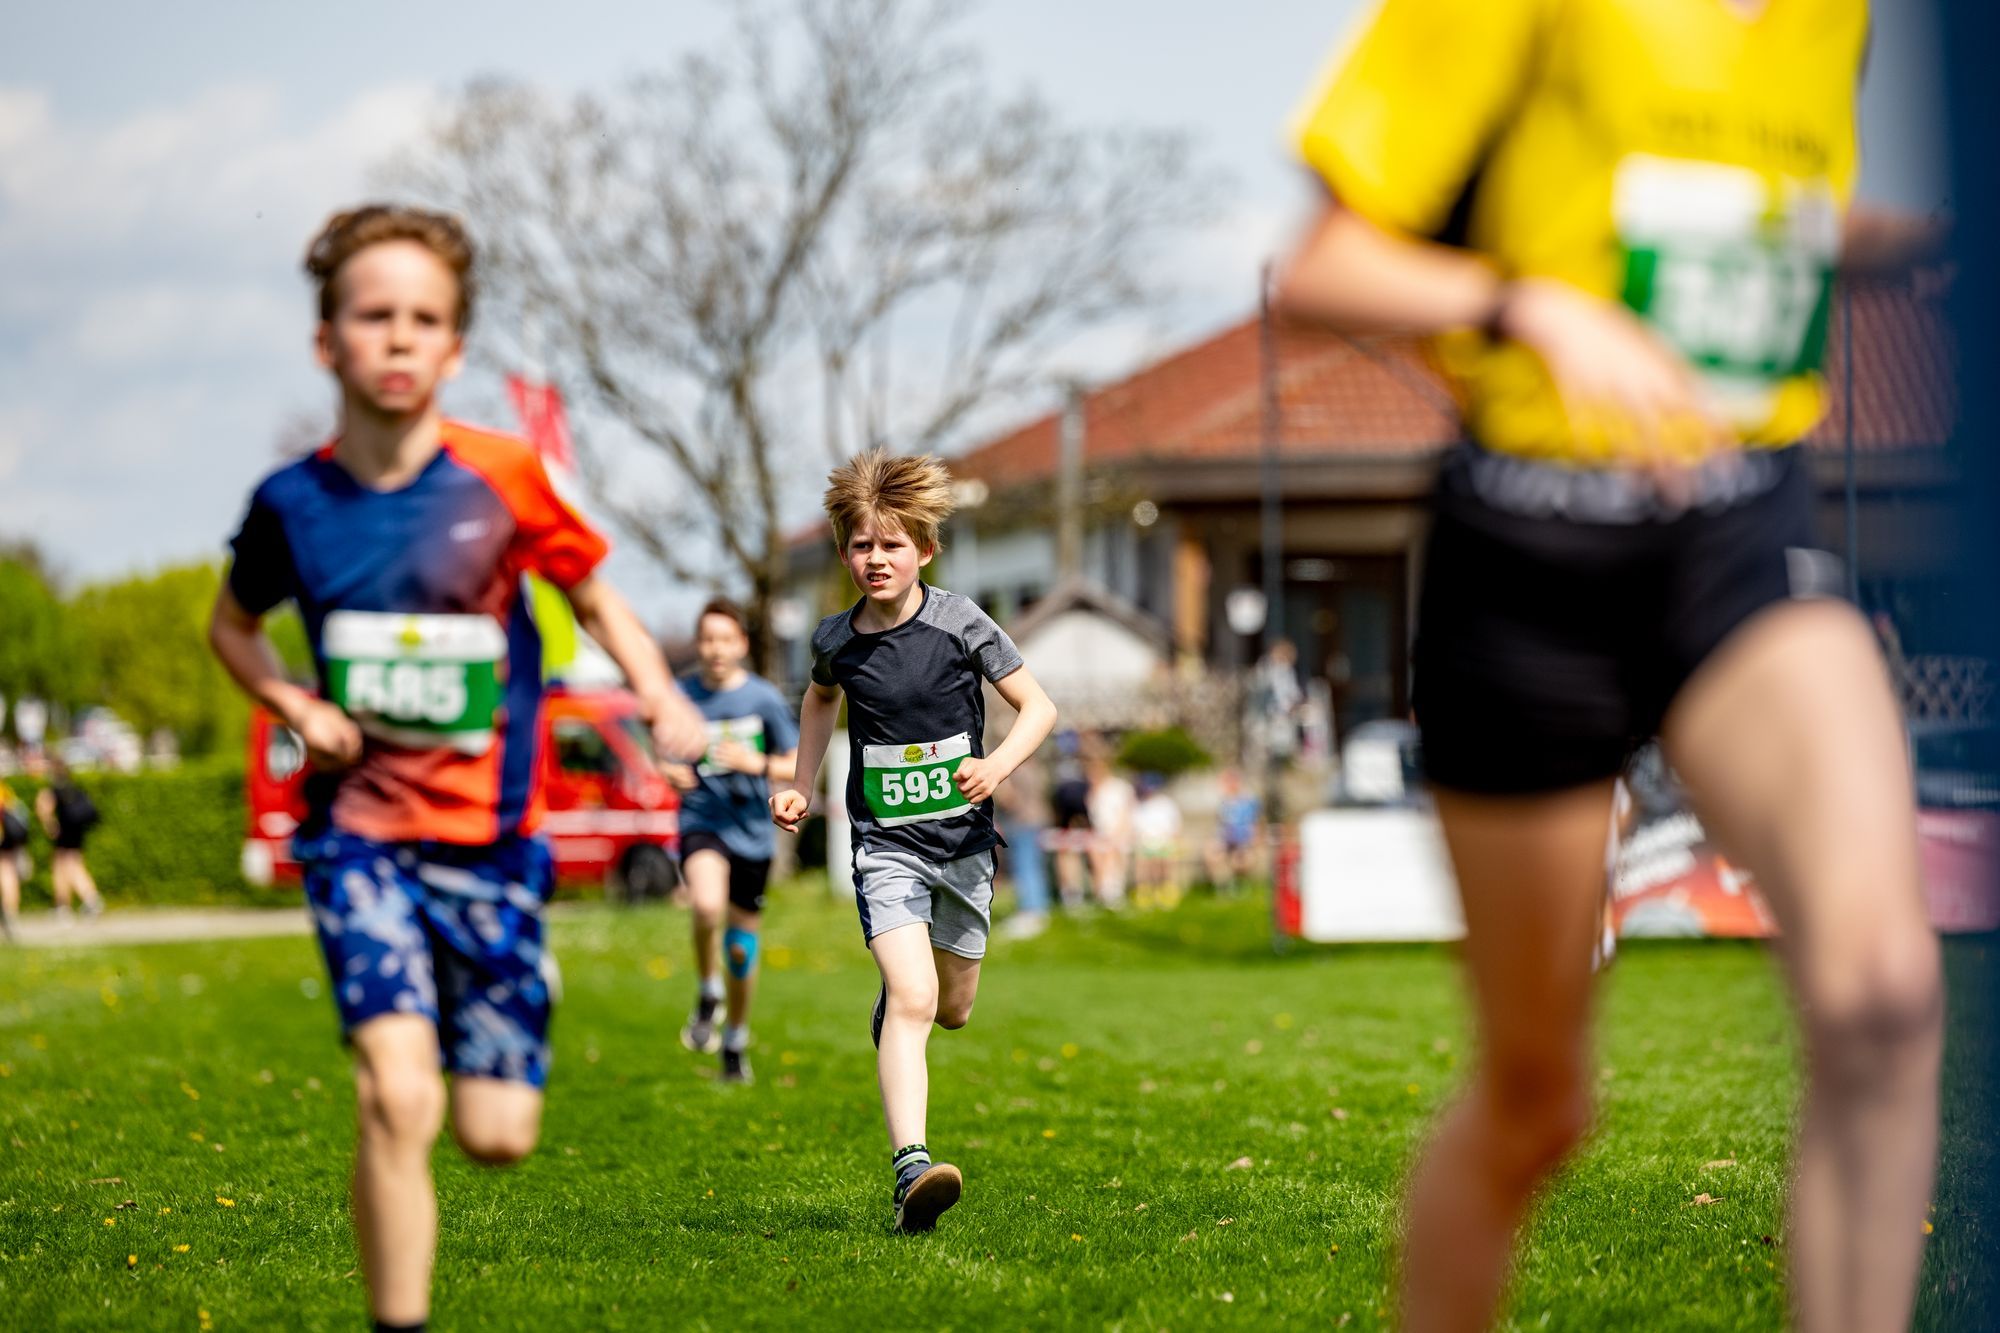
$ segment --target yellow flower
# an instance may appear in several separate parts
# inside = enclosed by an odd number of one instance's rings
[[[111,1217],[107,1217],[103,1219],[103,1224],[108,1227],[116,1225],[115,1219]]]
[[[190,1245],[183,1243],[173,1247],[175,1253],[188,1253],[190,1250]]]
[[[235,1200],[218,1195],[216,1195],[216,1204],[226,1207],[235,1207]]]
[[[136,1254],[128,1254],[127,1265],[128,1263],[128,1268],[135,1267],[137,1262],[137,1258]]]
[[[1053,1139],[1056,1135],[1056,1130],[1052,1128],[1042,1131],[1042,1136],[1046,1139]]]

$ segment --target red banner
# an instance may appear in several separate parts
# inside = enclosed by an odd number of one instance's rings
[[[536,384],[517,374],[507,376],[506,382],[509,395],[522,424],[523,432],[550,470],[568,473],[575,472],[575,457],[563,399],[557,386],[548,383]]]

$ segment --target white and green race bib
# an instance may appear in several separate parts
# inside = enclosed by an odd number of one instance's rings
[[[972,805],[962,794],[953,779],[958,767],[971,754],[970,735],[963,733],[941,741],[863,747],[863,792],[869,808],[879,826],[890,827],[948,818],[972,810]]]
[[[413,748],[450,748],[470,755],[490,750],[503,689],[499,668],[507,652],[506,634],[496,619],[483,615],[434,615],[341,611],[328,615],[322,633],[330,698],[359,723],[368,735]]]
[[[723,744],[733,742],[761,755],[767,752],[763,717],[756,715],[727,719],[712,719],[707,722],[708,746],[696,770],[701,776],[722,776],[738,772],[714,760],[715,752]]]
[[[1826,182],[1791,180],[1775,186],[1747,168],[1634,154],[1619,165],[1614,188],[1614,217],[1626,260],[1621,299],[1690,361],[1737,425],[1753,429],[1768,420],[1783,381],[1819,369],[1825,343],[1839,238],[1839,211]]]

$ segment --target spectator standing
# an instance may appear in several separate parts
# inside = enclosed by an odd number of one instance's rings
[[[1046,855],[1042,843],[1053,814],[1046,776],[1038,762],[1030,758],[1000,787],[995,796],[999,828],[1006,847],[1006,867],[1016,895],[1016,911],[1000,930],[1009,939],[1029,939],[1046,929],[1051,912]]]
[[[85,839],[101,820],[96,804],[76,783],[66,764],[59,757],[50,761],[50,783],[37,796],[36,809],[44,829],[54,845],[50,870],[57,917],[68,918],[72,896],[78,899],[86,915],[94,917],[103,912],[102,900],[84,857]]]

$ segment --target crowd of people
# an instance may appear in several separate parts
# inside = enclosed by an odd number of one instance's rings
[[[1172,908],[1197,882],[1220,894],[1239,892],[1268,873],[1268,847],[1262,800],[1248,789],[1234,765],[1176,784],[1151,771],[1132,773],[1118,764],[1110,737],[1067,732],[1059,736],[1054,771],[1031,759],[996,796],[999,825],[1006,841],[1004,870],[1015,891],[1015,912],[1001,929],[1008,938],[1031,938],[1046,929],[1057,906],[1066,911]],[[1174,786],[1194,792],[1201,818],[1189,819]]]

